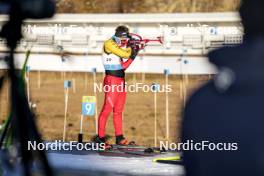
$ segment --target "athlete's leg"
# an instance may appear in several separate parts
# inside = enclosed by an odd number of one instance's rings
[[[122,135],[123,134],[122,123],[122,115],[124,108],[124,107],[126,100],[126,94],[125,90],[121,92],[118,92],[118,97],[116,102],[115,103],[113,111],[113,118],[115,130],[115,135],[118,136]],[[123,83],[124,85],[124,82]]]
[[[105,129],[108,117],[112,110],[113,110],[117,95],[116,94],[116,93],[110,90],[111,91],[105,92],[105,97],[103,106],[100,114],[98,120],[98,136],[101,138],[105,137]],[[107,86],[112,86],[110,85],[114,82],[110,79],[114,79],[111,77],[106,76],[104,82],[104,86],[109,85]]]

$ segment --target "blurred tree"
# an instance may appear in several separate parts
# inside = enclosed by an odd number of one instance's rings
[[[120,2],[121,0],[77,0],[57,0],[57,12],[60,13],[122,13],[121,3]]]
[[[237,10],[240,2],[240,0],[180,0],[106,0],[57,0],[58,13],[163,13],[186,12],[214,12],[233,11]]]

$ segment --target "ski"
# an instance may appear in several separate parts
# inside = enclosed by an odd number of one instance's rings
[[[154,162],[166,164],[171,164],[182,165],[183,163],[182,159],[180,155],[178,155],[174,157],[159,158],[156,158],[152,161]]]
[[[165,149],[161,149],[157,147],[148,147],[136,145],[111,145],[111,149],[114,150],[129,151],[144,151],[146,153],[165,153],[166,151]]]
[[[99,154],[104,156],[121,157],[151,157],[156,156],[161,154],[159,153],[147,153],[144,151],[128,151],[112,150],[105,150],[103,151],[99,151]]]
[[[183,161],[181,160],[176,161],[178,160],[158,160],[156,161],[157,163],[168,164],[181,165],[183,165]]]

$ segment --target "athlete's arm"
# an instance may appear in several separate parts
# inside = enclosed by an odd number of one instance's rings
[[[121,64],[124,70],[128,68],[134,60],[135,59],[137,55],[139,50],[137,49],[139,48],[134,48],[134,50],[133,48],[129,59],[126,61],[125,62],[121,61]]]
[[[124,62],[125,61],[121,61],[122,68],[125,70],[130,66],[133,61],[134,60],[130,58],[129,60],[128,58],[128,60]]]
[[[108,40],[104,43],[104,48],[105,52],[110,54],[114,54],[120,57],[120,58],[124,58],[126,59],[130,58],[131,54],[131,49],[130,47],[126,49],[123,49],[118,46],[112,39]]]

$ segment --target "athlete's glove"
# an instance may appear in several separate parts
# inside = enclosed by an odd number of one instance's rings
[[[132,50],[130,58],[133,60],[135,59],[139,51],[139,47],[137,46],[136,46],[132,48]]]

